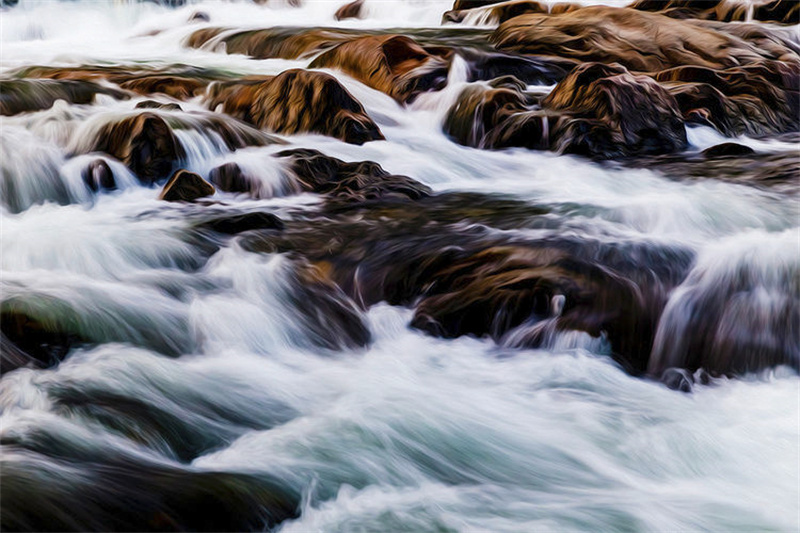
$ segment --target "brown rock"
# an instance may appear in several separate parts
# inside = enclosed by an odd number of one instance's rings
[[[447,73],[449,65],[449,53],[440,49],[426,49],[410,38],[402,35],[381,35],[360,37],[343,43],[322,54],[311,63],[310,68],[336,68],[377,90],[384,92],[400,102],[408,102],[421,92],[441,89],[446,83]]]
[[[718,69],[758,63],[766,58],[778,59],[777,50],[797,61],[797,54],[789,47],[775,43],[767,49],[740,36],[728,31],[727,26],[673,19],[660,14],[625,8],[614,8],[603,6],[590,6],[558,15],[530,14],[516,17],[500,25],[490,38],[498,48],[526,54],[548,54],[588,61],[610,63],[617,62],[634,71],[654,72],[678,66],[690,65]]]
[[[107,125],[99,131],[91,151],[101,151],[113,156],[128,166],[142,182],[149,184],[167,176],[171,170],[174,162],[185,155],[183,149],[165,121],[157,115],[149,112],[144,112]]]
[[[324,73],[296,69],[292,69],[273,77],[256,78],[214,85],[210,91],[209,106],[212,110],[220,105],[225,113],[255,125],[275,132],[289,134],[309,132],[332,136],[353,144],[362,144],[369,141],[384,139],[379,129],[366,113],[361,105],[334,77]]]
[[[162,189],[159,199],[170,202],[192,202],[200,198],[210,196],[215,193],[214,187],[200,176],[194,173],[179,168],[172,176]]]
[[[128,96],[119,91],[106,88],[92,82],[67,80],[60,81],[49,80],[14,79],[0,81],[0,115],[15,115],[21,113],[41,110],[50,108],[58,100],[64,100],[71,104],[91,104],[97,94],[106,94],[118,99],[124,99]]]
[[[337,21],[352,18],[360,18],[362,8],[365,0],[356,0],[344,5],[338,9],[334,15],[334,17]]]

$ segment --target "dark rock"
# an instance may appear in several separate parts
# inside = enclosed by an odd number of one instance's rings
[[[384,199],[420,199],[431,194],[430,188],[406,176],[392,175],[385,171],[376,163],[369,161],[347,163],[341,160],[327,156],[315,150],[298,149],[280,152],[276,156],[290,159],[289,167],[296,176],[302,189],[311,192],[328,195],[339,200],[351,202],[360,202]]]
[[[400,102],[410,102],[421,92],[441,89],[446,83],[449,65],[450,52],[437,48],[424,48],[406,35],[377,35],[360,37],[343,43],[320,55],[311,63],[310,68],[332,68],[340,70],[373,88],[391,96]]]
[[[99,132],[91,151],[102,151],[121,161],[132,170],[143,183],[150,184],[167,176],[171,171],[174,162],[184,156],[184,150],[163,118],[149,112],[144,112],[104,126]]]
[[[199,227],[206,228],[219,233],[228,234],[235,234],[250,230],[281,229],[285,226],[280,218],[273,214],[261,212],[257,212],[218,217],[202,223]]]
[[[491,228],[558,228],[559,221],[542,210],[518,201],[500,199],[484,195],[445,194],[414,200],[398,200],[335,207],[310,218],[287,220],[283,232],[246,237],[242,245],[249,250],[298,254],[323,269],[352,298],[366,307],[380,301],[416,307],[413,326],[446,338],[464,335],[488,336],[508,346],[550,346],[560,332],[583,332],[597,339],[607,339],[615,358],[631,373],[640,374],[646,369],[656,327],[669,291],[682,280],[693,258],[689,251],[646,243],[603,242],[572,237],[522,238],[518,232],[495,231]]]
[[[800,65],[785,62],[764,60],[760,64],[720,70],[689,66],[676,68],[656,73],[653,77],[672,93],[687,121],[710,125],[725,135],[736,136],[744,134],[757,135],[773,134],[800,130]]]
[[[560,81],[576,66],[576,62],[559,58],[529,57],[493,51],[487,51],[474,48],[460,48],[456,51],[468,64],[468,81],[485,80],[492,80],[512,73],[514,77],[527,84],[547,85],[554,84]]]
[[[189,22],[210,22],[210,16],[207,12],[201,11],[196,11],[189,17]]]
[[[143,100],[145,101],[138,102],[135,106],[136,109],[158,109],[168,111],[182,111],[181,105],[174,103],[165,103],[159,102],[152,100]]]
[[[164,186],[158,199],[170,202],[175,202],[179,201],[188,202],[192,202],[200,198],[210,196],[215,193],[214,187],[200,176],[194,173],[182,169],[178,169]]]
[[[703,150],[702,154],[708,158],[733,157],[754,154],[755,152],[752,148],[736,143],[723,143]]]
[[[3,310],[0,316],[0,329],[2,333],[2,372],[11,371],[21,366],[40,367],[47,367],[52,366],[64,359],[72,348],[83,341],[80,336],[58,325],[38,320],[21,310],[10,307]]]
[[[379,129],[366,113],[361,105],[334,77],[324,73],[293,69],[272,77],[265,77],[215,84],[209,92],[209,106],[212,110],[220,105],[225,113],[255,125],[260,128],[266,128],[279,133],[292,134],[306,132],[318,133],[335,137],[350,143],[357,144],[384,139]]]
[[[235,163],[227,163],[211,170],[209,174],[209,181],[217,188],[222,191],[231,192],[252,193],[258,188],[258,184],[250,177],[243,173],[239,165]]]
[[[661,377],[661,382],[669,388],[678,391],[687,393],[692,392],[694,381],[691,374],[687,370],[672,368],[666,370]]]
[[[7,79],[0,82],[0,115],[14,115],[25,112],[36,111],[50,108],[58,100],[64,100],[71,104],[91,104],[97,94],[108,95],[118,99],[124,99],[128,96],[120,91],[103,87],[92,82],[67,80],[55,80]]]
[[[356,0],[342,6],[338,9],[334,15],[334,17],[337,21],[352,18],[360,18],[362,8],[365,0]]]
[[[286,59],[298,59],[311,57],[340,43],[353,38],[361,33],[340,29],[313,29],[298,31],[297,27],[279,28],[233,32],[220,28],[206,28],[198,30],[191,34],[187,41],[187,45],[192,48],[211,47],[224,44],[226,53],[231,54],[242,54],[259,59],[277,58]]]
[[[548,126],[551,118],[540,112],[530,112],[527,107],[529,103],[518,87],[506,85],[490,88],[474,85],[468,87],[460,94],[457,102],[449,111],[445,119],[443,129],[450,138],[463,145],[481,148],[494,149],[515,146],[525,147],[533,149],[549,149]]]
[[[90,163],[82,173],[82,178],[85,184],[94,192],[108,190],[112,190],[116,189],[116,182],[112,171],[106,161],[102,159],[96,159]]]
[[[588,63],[575,68],[541,103],[545,109],[569,114],[570,118],[562,122],[554,134],[556,146],[559,150],[602,158],[647,154],[668,153],[684,149],[687,145],[686,134],[682,116],[672,95],[648,76],[635,76],[619,65],[605,65],[597,63]]]

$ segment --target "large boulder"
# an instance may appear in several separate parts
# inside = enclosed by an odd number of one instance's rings
[[[553,55],[587,61],[618,63],[633,71],[654,72],[678,66],[690,65],[718,69],[758,63],[765,59],[778,59],[784,55],[796,55],[789,46],[778,44],[768,47],[761,47],[755,42],[729,31],[727,26],[675,19],[655,13],[626,8],[615,8],[604,6],[590,6],[560,14],[528,14],[513,18],[502,24],[491,36],[491,41],[500,49],[526,54]]]
[[[223,112],[261,128],[284,134],[307,133],[317,133],[338,138],[349,143],[358,144],[383,138],[378,126],[371,120],[360,103],[331,75],[320,72],[292,69],[273,77],[261,77],[233,82],[221,82],[211,87],[208,104],[212,110],[220,106]]]
[[[711,125],[727,136],[774,134],[800,130],[800,66],[789,63],[766,60],[760,64],[717,70],[693,66],[678,67],[657,73],[653,76],[674,96],[685,119],[690,122]]]
[[[569,114],[569,118],[562,122],[554,134],[556,148],[563,151],[605,158],[621,156],[667,153],[684,149],[687,144],[686,133],[682,116],[676,101],[670,93],[649,77],[633,75],[620,65],[606,65],[598,63],[588,63],[575,68],[541,103],[545,109]]]
[[[164,119],[154,113],[144,112],[106,125],[98,132],[90,151],[102,151],[114,157],[128,166],[142,182],[149,184],[167,177],[172,169],[173,163],[185,155],[183,148]]]
[[[182,169],[178,169],[172,176],[164,186],[158,199],[170,202],[193,202],[198,199],[213,195],[215,191],[214,187],[197,174]]]
[[[373,88],[389,95],[400,102],[410,102],[421,92],[440,89],[446,84],[450,53],[439,48],[425,48],[405,35],[371,35],[349,40],[318,56],[311,64],[310,68],[331,68],[340,70]]]

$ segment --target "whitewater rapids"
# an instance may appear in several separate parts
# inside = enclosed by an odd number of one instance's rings
[[[107,519],[90,495],[153,489],[115,485],[114,468],[167,469],[175,476],[225,472],[267,479],[300,498],[299,514],[277,526],[282,531],[800,531],[800,377],[788,366],[735,379],[716,378],[686,394],[623,372],[596,339],[563,336],[548,350],[510,349],[485,338],[438,339],[409,327],[412,310],[381,303],[363,312],[372,340],[365,349],[321,350],[291,300],[291,273],[282,254],[253,254],[236,238],[197,246],[193,226],[204,215],[184,206],[159,202],[158,189],[142,187],[125,167],[110,159],[119,191],[90,195],[81,184],[80,168],[93,156],[75,155],[98,126],[131,113],[138,100],[118,101],[100,96],[90,107],[57,102],[51,109],[0,119],[0,164],[3,173],[0,258],[2,299],[35,309],[55,321],[66,310],[80,318],[77,329],[97,346],[77,349],[53,369],[16,369],[0,379],[0,437],[3,471],[31,483],[27,498],[40,499],[43,511]],[[456,62],[443,92],[424,94],[408,107],[340,73],[330,71],[364,106],[387,140],[356,146],[318,135],[286,136],[291,147],[312,148],[347,161],[376,161],[390,173],[410,176],[437,191],[499,193],[538,205],[559,206],[565,230],[603,242],[645,242],[689,250],[693,257],[686,280],[672,293],[657,334],[661,359],[674,358],[705,293],[747,272],[762,299],[731,312],[744,334],[775,316],[780,298],[798,298],[800,269],[800,210],[796,195],[717,180],[674,180],[651,169],[599,164],[577,157],[519,149],[491,152],[456,145],[440,131],[446,112],[468,81]],[[451,0],[369,1],[364,20],[334,22],[338,2],[307,1],[303,7],[207,1],[172,9],[148,3],[83,1],[47,2],[23,1],[0,17],[1,73],[32,65],[74,66],[105,63],[186,64],[261,76],[309,66],[307,60],[257,60],[184,46],[187,36],[205,23],[187,22],[196,10],[209,14],[211,24],[241,28],[281,25],[399,28],[437,27]],[[217,135],[185,129],[178,136],[187,153],[181,167],[205,176],[221,163],[236,162],[260,179],[263,200],[218,193],[218,212],[267,209],[281,217],[320,201],[316,194],[300,194],[276,154],[285,144],[231,151]],[[158,114],[186,121],[206,110],[197,98]],[[742,138],[736,141],[775,154],[797,149],[795,143]],[[688,130],[691,152],[721,142],[709,128]]]

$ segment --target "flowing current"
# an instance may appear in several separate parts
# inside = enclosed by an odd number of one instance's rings
[[[387,139],[358,146],[316,134],[282,135],[283,143],[231,150],[218,133],[188,126],[175,131],[184,152],[181,167],[206,177],[213,168],[234,161],[258,178],[255,198],[218,191],[208,207],[158,201],[160,187],[144,187],[124,165],[107,157],[119,190],[98,195],[85,188],[80,171],[98,155],[85,155],[104,123],[129,116],[145,97],[120,100],[99,94],[90,106],[56,101],[51,108],[2,118],[0,123],[2,308],[25,309],[46,324],[66,324],[83,339],[55,367],[13,369],[0,379],[3,512],[12,515],[28,505],[37,511],[16,523],[42,529],[55,522],[76,529],[125,529],[116,521],[148,512],[154,502],[198,519],[176,524],[168,511],[136,524],[153,529],[223,529],[216,513],[256,512],[266,490],[296,498],[296,511],[276,526],[282,531],[796,531],[800,530],[800,382],[797,375],[798,325],[793,324],[800,294],[800,208],[794,192],[717,179],[677,179],[655,168],[592,162],[585,158],[516,148],[491,152],[454,144],[441,130],[445,114],[468,82],[461,59],[454,59],[443,91],[424,93],[407,106],[335,70],[328,70],[363,106]],[[616,247],[657,247],[686,254],[685,276],[669,293],[658,327],[651,361],[670,368],[698,333],[710,302],[725,301],[715,339],[751,342],[791,354],[786,365],[734,378],[716,377],[685,395],[653,379],[632,376],[609,356],[604,339],[578,333],[555,333],[541,349],[519,348],[512,334],[499,342],[483,337],[437,338],[411,326],[413,309],[383,302],[356,309],[371,335],[366,347],[335,349],[318,339],[340,340],[336,323],[296,296],[292,258],[278,250],[256,253],[240,237],[211,237],[196,230],[209,216],[266,210],[288,220],[321,204],[320,195],[300,191],[278,151],[306,147],[346,161],[375,161],[392,174],[410,176],[439,193],[484,193],[549,208],[558,224],[495,230],[527,238],[556,235]],[[333,20],[340,2],[307,0],[302,6],[206,1],[175,8],[132,2],[23,0],[0,16],[0,66],[4,75],[28,66],[139,65],[193,65],[243,76],[277,74],[290,68],[307,68],[311,60],[257,59],[184,44],[191,33],[207,25],[244,29],[283,26],[408,29],[437,28],[450,0],[367,0],[362,20]],[[210,113],[199,96],[155,114],[190,126]],[[727,140],[708,127],[688,129],[690,154]],[[779,155],[796,150],[794,142],[742,138],[736,142]],[[272,526],[267,508],[253,529]],[[210,21],[189,20],[200,10]]]

